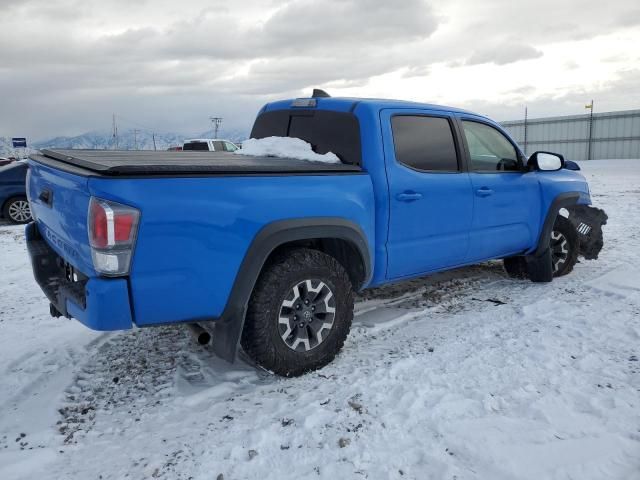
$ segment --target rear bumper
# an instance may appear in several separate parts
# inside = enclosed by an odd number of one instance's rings
[[[75,279],[70,277],[64,261],[47,243],[42,237],[35,222],[30,222],[25,229],[28,251],[30,256],[35,279],[53,306],[63,315],[69,318],[74,318],[93,330],[106,331],[130,329],[133,323],[132,313],[129,297],[128,283],[126,279],[85,278],[81,273]]]

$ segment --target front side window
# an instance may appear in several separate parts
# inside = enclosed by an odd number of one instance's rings
[[[425,171],[458,172],[458,161],[451,126],[447,118],[409,115],[395,115],[391,120],[396,158],[399,163],[414,169]]]
[[[471,169],[475,171],[493,172],[500,171],[521,171],[520,163],[516,149],[508,139],[500,132],[496,129],[488,125],[482,123],[471,121],[463,121],[463,128],[469,151],[471,162]]]
[[[220,141],[213,141],[213,146],[215,151],[223,151],[225,150],[224,146],[224,142]]]

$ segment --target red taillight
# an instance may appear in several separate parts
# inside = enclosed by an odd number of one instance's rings
[[[97,248],[105,248],[108,244],[107,219],[106,212],[101,203],[92,199],[90,207],[89,224],[91,246]]]
[[[131,256],[136,237],[140,214],[139,210],[129,206],[110,201],[99,199],[92,197],[90,201],[88,220],[89,240],[91,246],[95,270],[107,275],[123,275],[128,273]]]

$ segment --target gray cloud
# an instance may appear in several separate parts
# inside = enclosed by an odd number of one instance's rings
[[[247,126],[260,104],[278,97],[297,96],[315,86],[330,88],[366,87],[372,77],[401,70],[405,79],[434,75],[434,64],[459,65],[485,63],[496,69],[515,61],[538,58],[545,43],[595,36],[605,29],[630,28],[637,8],[633,0],[622,0],[616,7],[594,0],[547,0],[470,2],[463,0],[406,0],[397,3],[386,0],[240,0],[233,2],[222,0],[140,0],[4,0],[0,20],[0,135],[26,135],[40,137],[74,133],[101,128],[114,112],[162,130],[202,131],[210,113],[224,115],[228,126]],[[402,89],[394,89],[388,96],[403,97]]]
[[[558,115],[571,115],[589,113],[584,107],[592,99],[596,99],[594,108],[596,112],[621,110],[625,110],[640,105],[640,91],[637,87],[640,82],[640,68],[636,69],[618,71],[612,80],[602,84],[595,88],[581,88],[561,94],[536,93],[535,88],[530,86],[519,91],[508,92],[514,94],[509,101],[505,101],[498,103],[479,100],[467,103],[464,107],[502,121],[520,119],[524,117],[524,107],[527,106],[529,118],[537,118]]]
[[[466,62],[467,65],[473,65],[487,63],[493,63],[497,65],[504,65],[518,61],[532,59],[541,57],[543,53],[532,46],[505,41],[504,43],[498,44],[491,47],[487,47],[480,50],[476,50]]]

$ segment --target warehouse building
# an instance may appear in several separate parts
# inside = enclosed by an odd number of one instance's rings
[[[621,111],[557,117],[541,118],[502,122],[501,124],[525,151],[528,156],[535,151],[549,151],[563,154],[567,160],[640,158],[640,110]]]

